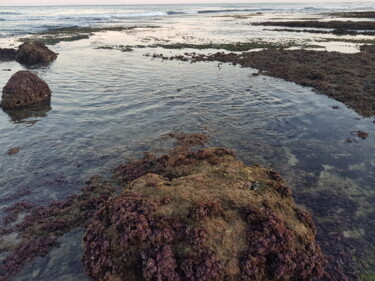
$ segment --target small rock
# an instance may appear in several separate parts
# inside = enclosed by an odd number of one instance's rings
[[[8,155],[10,156],[16,154],[20,151],[20,147],[13,147],[15,148],[10,148],[7,152]]]
[[[332,109],[336,109],[336,110],[340,108],[339,106],[332,106]]]
[[[371,53],[375,53],[375,45],[362,45],[360,48],[360,49],[362,52]]]
[[[353,131],[351,132],[352,134],[357,136],[358,138],[365,139],[368,137],[369,133],[363,131],[357,130],[358,131]]]
[[[11,48],[0,48],[0,61],[7,60],[14,60],[16,56],[16,50]]]
[[[2,71],[11,71],[11,69],[2,69]]]
[[[44,102],[48,104],[50,103],[51,91],[47,83],[34,74],[29,71],[19,71],[13,75],[3,89],[1,102],[0,107],[6,109],[17,108],[27,106],[33,104]]]
[[[54,61],[57,57],[58,54],[52,51],[42,43],[37,41],[33,41],[31,42],[27,42],[19,46],[18,51],[17,49],[16,59],[19,63],[28,64],[28,65],[42,63],[48,63]]]

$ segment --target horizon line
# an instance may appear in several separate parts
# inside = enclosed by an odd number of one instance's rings
[[[324,1],[318,1],[314,3],[305,0],[301,1],[297,1],[289,2],[284,0],[276,1],[263,2],[260,0],[254,0],[256,1],[244,2],[225,2],[209,3],[205,2],[201,3],[152,3],[138,4],[134,3],[124,4],[60,4],[52,5],[54,4],[40,5],[0,5],[0,7],[53,7],[76,6],[140,6],[163,5],[205,5],[212,4],[210,5],[221,4],[229,4],[233,5],[240,4],[278,4],[282,3],[289,4],[302,4],[304,3],[313,5],[316,3],[349,3],[347,4],[356,3],[373,3],[370,1],[344,1],[338,0]]]

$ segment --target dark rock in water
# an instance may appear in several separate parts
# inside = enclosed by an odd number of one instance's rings
[[[8,155],[10,156],[16,154],[20,151],[20,147],[13,147],[15,148],[10,148],[7,152]]]
[[[28,64],[48,63],[54,61],[57,57],[58,54],[52,51],[42,43],[37,41],[30,41],[32,42],[27,42],[20,45],[18,51],[17,49],[16,59],[19,63]]]
[[[368,137],[369,133],[362,131],[358,130],[356,131],[352,131],[351,133],[352,135],[356,135],[358,138],[362,139],[366,139]]]
[[[374,53],[375,55],[375,45],[364,45],[360,47],[361,52],[372,53]]]
[[[36,75],[28,71],[19,71],[12,76],[6,85],[3,89],[2,99],[0,105],[4,109],[24,107],[32,104],[41,103],[50,104],[51,91],[49,87],[46,82],[45,82]]]
[[[15,49],[7,48],[0,48],[0,61],[5,60],[14,60],[16,57],[16,51]]]

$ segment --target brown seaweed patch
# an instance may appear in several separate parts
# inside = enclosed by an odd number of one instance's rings
[[[253,23],[253,25],[270,26],[278,26],[295,27],[304,28],[302,27],[317,28],[331,28],[335,29],[354,30],[375,30],[375,21],[340,21],[334,20],[336,21],[273,21]]]
[[[127,164],[118,166],[115,170],[115,177],[117,181],[126,184],[140,177],[149,173],[158,174],[171,179],[190,173],[193,170],[198,168],[191,164],[193,164],[203,160],[212,164],[218,164],[226,160],[222,156],[230,157],[233,158],[235,154],[231,150],[223,148],[214,148],[210,149],[201,149],[197,151],[190,151],[176,154],[157,156],[150,154],[146,154],[141,160],[134,160]]]
[[[95,280],[204,280],[211,281],[234,280],[308,280],[323,276],[325,259],[315,241],[315,227],[306,214],[302,223],[299,208],[292,202],[290,189],[286,188],[280,175],[258,166],[248,167],[236,160],[232,151],[221,148],[207,148],[196,150],[186,149],[186,146],[202,145],[206,138],[194,138],[187,140],[186,136],[172,135],[184,150],[171,149],[170,154],[161,156],[147,155],[142,159],[115,168],[115,178],[126,186],[121,194],[104,202],[89,224],[84,238],[85,252],[82,260],[88,276]],[[249,188],[249,183],[258,182],[260,187],[256,190]]]
[[[20,147],[12,147],[14,148],[10,148],[7,152],[8,155],[10,156],[16,154],[20,151]]]
[[[78,226],[84,226],[98,208],[99,205],[110,198],[114,191],[114,188],[97,182],[96,185],[88,185],[82,189],[82,194],[70,196],[66,201],[54,202],[45,207],[38,207],[22,202],[17,203],[5,209],[8,214],[4,219],[4,224],[9,224],[16,221],[19,214],[23,213],[27,214],[22,222],[7,228],[1,228],[1,235],[7,235],[11,233],[18,233],[21,242],[16,242],[9,254],[3,259],[0,265],[0,280],[5,280],[16,273],[27,263],[37,257],[46,255],[57,243],[57,238],[67,232]]]
[[[362,139],[366,139],[368,137],[369,133],[359,130],[355,130],[357,131],[352,131],[351,133],[352,135],[356,135],[358,138]]]
[[[193,147],[202,146],[208,142],[208,136],[204,134],[198,133],[189,134],[185,133],[181,133],[173,132],[175,133],[170,133],[167,135],[168,137],[176,140],[174,144],[175,148],[182,149],[186,150]]]

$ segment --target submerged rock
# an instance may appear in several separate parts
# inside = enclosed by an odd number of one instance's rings
[[[8,155],[10,156],[16,154],[20,151],[20,147],[12,147],[14,148],[10,148],[7,152]]]
[[[36,75],[28,71],[19,71],[13,75],[3,89],[2,95],[2,99],[0,105],[3,109],[17,108],[27,106],[33,104],[39,103],[43,103],[50,104],[51,91],[49,87],[46,82],[45,82]]]
[[[16,50],[11,48],[0,48],[0,61],[5,60],[14,60],[16,56]]]
[[[146,154],[144,158],[116,167],[113,179],[124,188],[119,195],[111,182],[105,181],[98,175],[90,179],[80,195],[69,196],[65,201],[52,202],[48,206],[40,207],[24,202],[19,202],[5,209],[6,215],[0,228],[0,238],[15,232],[20,239],[6,247],[7,254],[0,264],[0,280],[7,280],[21,270],[23,266],[38,257],[44,256],[54,247],[58,246],[58,237],[77,227],[87,228],[84,238],[84,255],[82,259],[87,275],[94,280],[125,280],[129,281],[144,280],[217,281],[258,280],[314,280],[322,276],[325,259],[315,241],[315,226],[310,216],[294,204],[290,191],[277,173],[259,166],[248,167],[236,159],[233,151],[223,148],[190,149],[202,145],[207,139],[205,135],[174,133],[167,136],[176,140],[176,147],[167,154],[159,156]],[[24,215],[24,220],[19,222],[19,215]]]
[[[375,45],[362,45],[360,48],[361,51],[363,52],[370,53],[374,53],[375,55]]]
[[[119,166],[115,173],[116,179],[126,187],[121,194],[106,201],[95,214],[89,225],[83,241],[85,249],[83,260],[86,272],[93,280],[192,280],[222,281],[227,280],[310,280],[321,277],[323,273],[324,258],[319,247],[315,241],[315,226],[310,216],[293,202],[290,189],[285,185],[277,173],[259,166],[248,167],[234,158],[234,154],[231,150],[220,148],[206,148],[198,150],[181,152],[160,156],[147,155],[141,160]],[[252,188],[256,183],[259,188]]]
[[[37,41],[30,41],[32,42],[27,42],[20,45],[17,51],[16,58],[17,61],[21,63],[31,65],[29,64],[48,63],[54,61],[57,57],[58,54],[52,51],[42,43]]]

